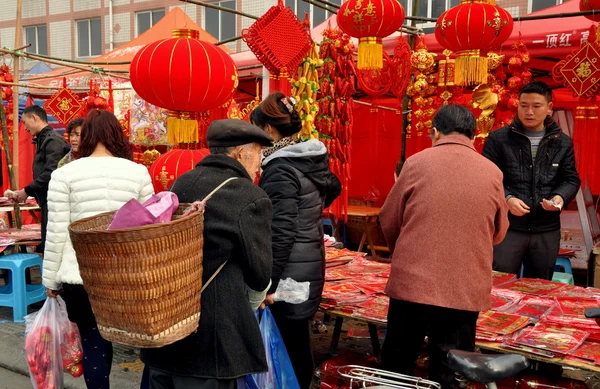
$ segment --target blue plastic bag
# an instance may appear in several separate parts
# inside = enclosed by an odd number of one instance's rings
[[[300,389],[294,370],[280,333],[273,317],[268,307],[262,311],[258,310],[256,314],[259,321],[259,326],[265,348],[266,358],[268,366],[268,372],[264,373],[250,375],[246,377],[246,389]]]

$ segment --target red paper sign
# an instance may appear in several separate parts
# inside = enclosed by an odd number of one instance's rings
[[[66,126],[79,112],[82,108],[83,104],[75,93],[68,88],[61,88],[51,97],[44,103],[44,109],[48,112],[60,122]]]

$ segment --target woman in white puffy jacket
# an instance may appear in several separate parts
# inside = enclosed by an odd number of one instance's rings
[[[48,296],[55,297],[62,285],[63,294],[70,320],[77,324],[81,335],[84,355],[83,364],[84,377],[88,389],[108,389],[110,371],[112,363],[112,344],[101,337],[98,331],[95,318],[79,272],[78,264],[68,231],[68,227],[72,222],[104,212],[115,211],[132,198],[144,203],[153,193],[153,189],[148,171],[144,166],[131,161],[131,151],[118,120],[113,114],[105,110],[93,110],[88,115],[83,124],[81,133],[80,158],[53,172],[49,186],[48,199],[49,215],[43,265],[43,283],[46,287]]]

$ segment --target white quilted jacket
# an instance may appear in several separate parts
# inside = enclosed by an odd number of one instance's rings
[[[48,201],[48,222],[43,267],[43,284],[48,288],[57,290],[62,283],[75,284],[82,284],[77,261],[67,228],[72,222],[101,213],[117,210],[132,198],[144,202],[154,193],[148,170],[144,166],[125,159],[112,157],[88,157],[74,161],[54,171],[49,184]]]

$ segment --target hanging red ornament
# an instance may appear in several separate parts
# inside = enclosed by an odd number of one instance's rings
[[[498,48],[508,39],[513,29],[513,19],[509,12],[502,8],[495,5],[495,0],[462,0],[460,4],[444,12],[439,18],[435,27],[435,36],[440,45],[456,53],[456,85],[472,85],[486,82],[488,70],[486,51],[492,49]]]
[[[340,29],[347,34],[351,36],[359,39],[357,68],[360,70],[365,69],[381,69],[383,66],[383,52],[382,39],[400,29],[405,19],[405,11],[401,4],[396,0],[348,0],[342,4],[337,14],[337,22]]]
[[[44,102],[43,107],[48,112],[61,123],[66,126],[68,125],[71,120],[78,116],[83,106],[82,102],[76,94],[68,88],[66,86],[66,79],[63,77],[63,88],[59,89],[57,92]]]
[[[147,45],[138,52],[130,64],[131,83],[137,94],[151,104],[169,110],[169,116],[167,123],[169,144],[192,143],[199,141],[197,114],[217,107],[230,100],[238,84],[237,69],[230,56],[214,44],[199,40],[199,31],[190,29],[175,29],[171,38],[158,41]]]

